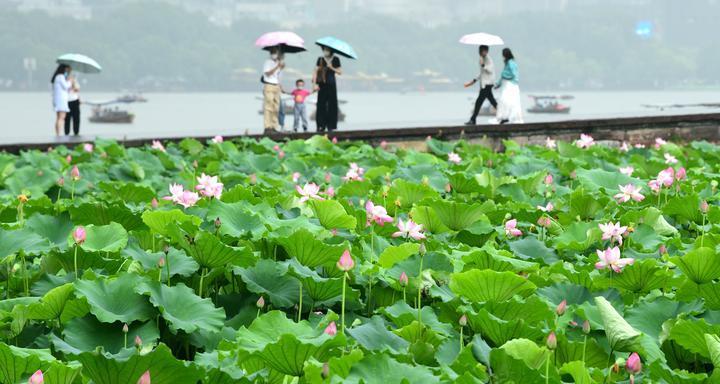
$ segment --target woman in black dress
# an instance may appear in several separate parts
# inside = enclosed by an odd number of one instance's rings
[[[340,59],[334,55],[333,51],[327,47],[323,47],[323,56],[318,58],[313,77],[314,88],[318,91],[317,102],[316,123],[318,132],[329,131],[337,130],[338,114],[338,105],[336,81],[336,75],[342,75]]]

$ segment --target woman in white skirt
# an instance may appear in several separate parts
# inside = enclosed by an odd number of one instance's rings
[[[72,84],[68,79],[71,70],[70,66],[61,63],[57,68],[51,79],[51,83],[53,87],[53,107],[56,114],[55,128],[56,136],[59,136],[62,128],[64,128],[66,115],[70,110],[68,101],[70,88]]]
[[[505,63],[505,65],[500,77],[496,83],[495,89],[500,88],[500,96],[498,99],[498,104],[495,122],[500,124],[511,123],[523,123],[522,110],[519,86],[519,75],[518,68],[513,55],[509,48],[504,48],[502,52]]]

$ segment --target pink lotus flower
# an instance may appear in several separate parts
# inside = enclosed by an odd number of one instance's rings
[[[335,322],[333,321],[331,322],[330,322],[326,328],[325,327],[324,333],[330,336],[335,336],[337,332],[337,327]]]
[[[351,163],[350,168],[342,179],[345,181],[349,181],[353,180],[362,181],[365,169],[361,167],[358,166],[357,163]]]
[[[668,153],[665,153],[664,156],[666,165],[667,164],[674,164],[678,163],[678,162],[677,158],[672,155]]]
[[[654,179],[648,182],[648,185],[652,192],[657,193],[659,193],[661,188],[661,184],[658,180]]]
[[[61,177],[57,180],[57,184],[59,187],[63,187],[64,186],[64,182],[65,182],[63,177]]]
[[[620,226],[620,222],[614,223],[610,222],[603,224],[599,224],[599,227],[603,233],[602,236],[602,240],[611,240],[611,242],[616,241],[622,245],[623,239],[623,234],[625,234],[627,230],[628,226]]]
[[[681,181],[686,179],[687,177],[686,170],[684,167],[680,167],[675,174],[675,178],[677,181]]]
[[[468,319],[466,315],[467,314],[464,314],[459,318],[458,323],[461,327],[463,327],[467,325]]]
[[[146,370],[139,379],[138,378],[137,384],[151,384],[151,378],[149,370]]]
[[[660,183],[666,187],[670,187],[673,184],[674,180],[674,169],[671,167],[669,167],[664,170],[660,171],[657,176],[656,180]]]
[[[575,143],[577,147],[586,149],[594,145],[595,143],[593,138],[589,135],[585,134],[581,134],[580,137]]]
[[[626,368],[628,372],[632,374],[636,374],[640,372],[642,368],[641,360],[639,356],[636,352],[633,352],[628,358],[626,362]]]
[[[640,193],[642,187],[637,187],[632,184],[628,184],[624,186],[618,185],[620,192],[613,197],[619,202],[623,203],[627,202],[631,200],[638,201],[638,202],[644,200],[645,197]]]
[[[204,196],[209,197],[220,198],[223,190],[224,184],[219,182],[217,176],[210,176],[202,173],[200,177],[197,177],[198,184],[195,188]]]
[[[553,202],[549,202],[544,206],[540,206],[539,204],[536,208],[541,211],[544,212],[552,212],[550,211],[554,210],[554,205],[551,203]]]
[[[136,335],[134,339],[134,343],[137,348],[139,348],[141,347],[143,342],[139,335]]]
[[[273,146],[273,150],[277,152],[280,151],[280,146],[276,144],[276,145]]]
[[[620,173],[625,174],[623,175],[631,176],[634,171],[634,167],[630,166],[626,166],[628,167],[620,167],[619,169]]]
[[[628,152],[630,149],[629,144],[627,142],[623,142],[619,149],[623,152]]]
[[[282,160],[285,156],[285,152],[282,150],[278,152],[278,158]]]
[[[330,183],[332,179],[332,175],[328,172],[326,172],[324,176],[324,179],[326,183]]]
[[[380,142],[380,146],[382,149],[386,149],[388,145],[387,141],[383,140]]]
[[[557,147],[556,140],[552,139],[549,137],[548,136],[545,140],[545,147],[549,149],[554,149]]]
[[[423,232],[423,225],[416,223],[410,219],[404,222],[402,219],[398,219],[398,231],[392,234],[392,237],[398,237],[411,238],[415,240],[422,240],[426,238],[425,234]]]
[[[263,308],[265,304],[265,300],[263,296],[260,296],[258,300],[256,302],[256,307],[259,308]]]
[[[44,383],[44,379],[43,374],[41,370],[37,370],[29,379],[28,384],[42,384]]]
[[[409,280],[407,274],[403,271],[399,277],[398,280],[399,284],[404,287],[405,286],[408,284]]]
[[[556,313],[558,316],[562,316],[565,312],[567,307],[567,301],[564,299],[563,299],[556,308]]]
[[[83,146],[84,151],[90,153],[92,153],[94,151],[94,147],[93,144],[89,143],[85,143]]]
[[[154,197],[151,201],[151,207],[154,209],[158,208],[159,204],[157,199],[155,198]]]
[[[253,173],[249,176],[249,180],[250,184],[254,185],[257,184],[257,175]]]
[[[333,187],[332,186],[328,186],[326,189],[325,194],[328,198],[333,198],[335,195],[335,191]]]
[[[338,142],[337,137],[333,137],[332,139],[332,143],[335,144],[339,143]]]
[[[296,182],[300,179],[301,175],[299,172],[294,172],[292,175],[292,179],[293,183],[298,183]]]
[[[71,170],[71,177],[74,181],[78,181],[81,178],[79,169],[77,165],[75,165]]]
[[[517,228],[517,220],[515,219],[510,219],[512,220],[508,220],[505,224],[505,232],[507,236],[516,237],[521,236],[522,232],[518,229]]]
[[[658,138],[655,139],[655,145],[654,145],[656,149],[658,149],[662,146],[668,143],[663,139],[658,137]]]
[[[71,155],[67,155],[65,159],[68,164],[70,164],[72,161],[72,157]]]
[[[165,148],[162,143],[158,140],[153,140],[152,143],[151,148],[162,152],[166,152]]]
[[[346,272],[350,270],[354,267],[354,261],[351,256],[350,252],[346,249],[341,256],[337,263],[337,267],[341,270]]]
[[[320,187],[314,183],[306,183],[302,188],[298,185],[295,186],[297,192],[301,195],[300,202],[302,203],[310,199],[323,200],[325,199],[319,195],[320,191]]]
[[[631,265],[635,262],[633,258],[621,258],[620,250],[616,245],[615,247],[604,250],[605,251],[597,250],[597,254],[600,260],[600,261],[595,264],[595,269],[604,269],[609,268],[615,272],[619,274],[626,265]]]
[[[79,245],[83,244],[85,242],[87,235],[85,228],[83,226],[79,226],[74,229],[72,233],[72,237],[76,244]]]
[[[551,331],[547,338],[546,343],[546,347],[547,345],[548,349],[552,350],[556,349],[557,345],[557,337],[554,331]]]
[[[537,224],[540,226],[545,228],[549,228],[552,224],[552,220],[548,217],[546,216],[542,216],[538,219]]]
[[[644,149],[646,146],[644,144],[638,143],[634,145],[634,148],[640,149]]]
[[[224,140],[223,136],[217,135],[212,139],[211,140],[212,142],[218,144],[223,142]]]
[[[549,173],[545,176],[544,180],[544,184],[549,185],[553,184],[553,175],[550,173]]]
[[[162,197],[163,199],[172,201],[177,204],[181,205],[185,208],[187,208],[195,205],[199,199],[199,195],[195,192],[184,190],[183,186],[179,184],[170,184],[169,189],[171,196]]]
[[[381,226],[382,226],[386,223],[392,222],[394,220],[387,214],[387,210],[383,207],[379,205],[375,205],[372,201],[368,200],[365,205],[366,212],[367,218],[367,223],[368,227],[372,221]]]
[[[700,205],[700,210],[703,214],[707,214],[707,213],[709,209],[709,205],[707,201],[705,200],[703,200]]]
[[[462,159],[459,155],[453,152],[450,152],[448,155],[448,161],[452,163],[457,164],[461,163]]]

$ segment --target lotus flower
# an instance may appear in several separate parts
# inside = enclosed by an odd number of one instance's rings
[[[279,145],[277,144],[273,146],[273,150],[277,152],[281,150]]]
[[[37,370],[29,379],[28,384],[42,384],[44,383],[44,379],[43,374],[41,370]]]
[[[639,356],[636,352],[633,352],[628,358],[626,362],[626,369],[629,373],[634,374],[636,374],[640,372],[642,368],[641,360]]]
[[[326,183],[330,183],[332,179],[332,177],[331,173],[327,172],[326,172],[324,176],[324,179]]]
[[[452,163],[457,164],[461,163],[462,159],[459,155],[453,152],[450,152],[448,155],[448,161]]]
[[[123,333],[127,333],[129,332],[129,328],[127,323],[124,323],[123,326],[122,331]]]
[[[681,181],[686,179],[687,177],[686,169],[684,167],[680,167],[675,174],[675,178],[677,181]]]
[[[61,177],[57,180],[57,184],[59,187],[63,187],[65,181],[63,177]]]
[[[506,235],[509,236],[513,237],[517,237],[522,235],[522,232],[518,229],[517,228],[517,220],[515,219],[511,219],[506,222],[504,227]]]
[[[361,181],[363,180],[364,168],[358,166],[357,163],[351,163],[350,168],[342,179],[346,181],[352,181],[354,180]]]
[[[544,206],[537,205],[537,209],[543,212],[551,212],[554,208],[554,204],[553,206],[552,202],[549,202]]]
[[[326,328],[325,327],[324,333],[330,336],[335,336],[337,332],[337,327],[335,322],[333,321],[331,322],[330,322]]]
[[[553,184],[553,175],[550,173],[549,173],[545,176],[544,183],[544,184],[549,185]]]
[[[633,258],[621,258],[620,250],[616,245],[615,247],[604,250],[605,251],[597,250],[597,254],[600,260],[600,261],[595,264],[596,269],[604,269],[609,268],[617,273],[622,273],[622,268],[627,265],[631,265],[635,262]]]
[[[629,144],[627,142],[623,142],[619,149],[623,152],[628,152],[630,149]]]
[[[74,181],[78,181],[81,178],[79,169],[77,165],[75,165],[71,170],[71,177]]]
[[[399,284],[404,287],[405,286],[408,284],[409,280],[407,274],[403,271],[399,277],[398,280]]]
[[[707,201],[705,200],[703,200],[700,205],[700,210],[703,214],[707,214],[707,213],[709,209],[709,205]]]
[[[458,322],[461,327],[463,327],[467,325],[468,319],[466,315],[464,314],[459,318]]]
[[[557,337],[554,331],[551,331],[547,338],[546,343],[546,347],[547,345],[548,349],[552,350],[556,349],[557,345]]]
[[[83,146],[84,151],[90,153],[92,153],[94,151],[94,147],[93,144],[89,143],[85,143]]]
[[[153,140],[152,143],[151,148],[162,152],[166,152],[165,148],[162,143],[158,140]]]
[[[677,158],[672,155],[668,153],[665,153],[664,156],[666,165],[667,164],[674,164],[678,163],[678,162]]]
[[[212,142],[218,144],[223,142],[224,140],[222,136],[218,135],[217,135],[212,139],[211,140]]]
[[[368,200],[365,205],[366,212],[367,218],[367,225],[370,225],[372,221],[381,226],[394,220],[387,214],[387,210],[383,207],[379,205],[375,205],[371,200]]]
[[[619,202],[623,203],[627,202],[631,200],[638,201],[638,202],[644,200],[645,197],[640,193],[642,187],[637,187],[632,184],[628,184],[624,186],[618,185],[620,192],[613,197]]]
[[[386,149],[388,145],[387,141],[383,140],[380,142],[380,146],[382,149]]]
[[[668,167],[658,173],[656,180],[660,183],[666,187],[670,187],[673,184],[674,180],[674,169],[670,167]]]
[[[177,203],[185,208],[187,208],[195,205],[199,199],[199,195],[197,193],[189,191],[184,191]]]
[[[339,143],[338,142],[337,137],[333,137],[332,139],[332,143],[335,144]]]
[[[76,244],[79,245],[83,244],[85,242],[87,234],[85,229],[83,226],[79,226],[74,229],[72,233],[72,237]]]
[[[197,178],[198,184],[195,188],[203,195],[207,197],[213,197],[219,199],[222,193],[224,184],[219,182],[217,176],[210,176],[203,173]]]
[[[648,186],[651,190],[651,191],[655,193],[659,193],[661,188],[661,184],[658,180],[654,179],[648,182]]]
[[[619,169],[620,173],[624,174],[625,175],[630,176],[632,175],[634,171],[634,167],[630,166],[626,166],[628,167],[620,167]]]
[[[285,152],[282,150],[278,152],[278,158],[282,160],[285,156]]]
[[[422,240],[426,238],[422,231],[423,231],[423,225],[415,223],[410,219],[404,222],[401,218],[398,221],[398,231],[392,234],[392,237],[398,237],[411,238],[417,240]]]
[[[263,296],[260,296],[258,300],[256,302],[256,307],[259,308],[263,308],[265,304],[265,300]]]
[[[655,139],[655,148],[658,149],[662,146],[668,143],[663,139],[658,137],[658,138]]]
[[[320,187],[314,183],[306,183],[302,188],[298,185],[296,185],[296,191],[301,195],[300,202],[302,203],[310,199],[323,200],[325,199],[319,195],[320,191]]]
[[[593,138],[589,135],[585,134],[581,134],[580,137],[575,143],[577,147],[586,149],[594,145],[595,143]]]
[[[337,267],[341,270],[346,272],[350,270],[354,267],[354,261],[351,256],[350,252],[346,249],[341,256],[337,263]]]
[[[151,384],[151,378],[149,370],[146,370],[139,379],[138,378],[137,384]]]
[[[562,316],[565,312],[567,308],[567,302],[564,298],[558,305],[556,308],[556,313],[558,316]]]
[[[634,148],[640,149],[644,149],[646,147],[645,145],[641,143],[638,143],[634,145]]]
[[[546,216],[542,216],[538,219],[537,224],[540,226],[545,228],[549,228],[552,224],[552,220],[548,217]]]
[[[614,223],[610,222],[603,224],[599,224],[599,229],[603,232],[602,236],[602,240],[611,240],[611,242],[616,241],[620,244],[622,244],[623,238],[623,234],[625,234],[627,230],[628,226],[620,226],[620,222]]]
[[[142,345],[142,340],[139,335],[136,335],[134,339],[134,343],[137,348],[140,348]]]
[[[298,183],[296,182],[300,179],[301,175],[299,172],[294,172],[292,175],[292,179],[293,183]]]
[[[155,198],[154,197],[151,201],[151,207],[154,209],[158,208],[159,204],[158,200]]]
[[[582,329],[583,333],[588,334],[590,333],[591,329],[590,324],[588,320],[585,320],[582,325]]]
[[[545,147],[549,149],[554,149],[557,147],[556,140],[552,139],[549,137],[548,136],[545,140]]]
[[[328,186],[330,187],[327,187],[325,192],[324,193],[329,197],[327,198],[331,198],[335,196],[335,191],[333,187],[332,186]]]

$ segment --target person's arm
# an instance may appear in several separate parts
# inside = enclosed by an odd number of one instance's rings
[[[342,75],[342,70],[341,66],[340,61],[337,57],[333,57],[333,59],[328,63],[328,68],[335,72],[338,75]],[[334,66],[336,62],[337,66]]]
[[[71,87],[71,81],[63,75],[62,76],[60,84],[63,90],[65,91],[69,91]]]

